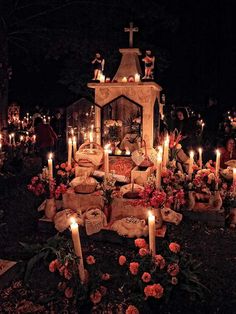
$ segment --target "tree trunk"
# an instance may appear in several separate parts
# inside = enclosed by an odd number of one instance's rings
[[[9,80],[8,73],[8,48],[7,37],[4,31],[5,30],[0,29],[0,130],[8,125],[7,124],[7,116],[8,96],[8,78]]]

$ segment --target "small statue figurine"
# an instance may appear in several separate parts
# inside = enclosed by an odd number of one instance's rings
[[[155,57],[153,56],[151,51],[150,50],[146,50],[146,54],[144,58],[142,60],[145,64],[145,77],[144,75],[143,79],[151,79],[155,78],[153,76],[154,67]]]
[[[104,70],[104,67],[105,61],[102,57],[100,53],[96,53],[95,58],[92,62],[94,69],[94,75],[93,80],[99,80],[100,78],[100,76]]]

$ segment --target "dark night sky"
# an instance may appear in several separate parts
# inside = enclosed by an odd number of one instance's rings
[[[48,27],[61,28],[67,27],[73,32],[78,33],[82,43],[83,38],[87,38],[88,43],[84,45],[78,53],[88,59],[87,67],[78,65],[82,79],[85,73],[91,75],[91,69],[89,65],[95,51],[99,49],[99,43],[103,49],[107,62],[113,57],[105,55],[113,49],[116,58],[119,59],[118,48],[128,45],[128,35],[123,32],[123,28],[132,20],[141,30],[135,38],[135,45],[143,50],[150,47],[157,56],[156,78],[158,83],[165,89],[169,102],[174,102],[178,104],[185,104],[192,103],[199,106],[205,103],[209,95],[216,96],[221,104],[230,106],[234,105],[235,60],[236,56],[235,47],[235,23],[233,9],[233,1],[209,1],[165,0],[157,1],[119,0],[115,1],[83,1],[81,5],[75,4],[65,9],[34,21],[35,26],[44,24]],[[49,59],[45,62],[43,55],[37,54],[37,48],[29,52],[30,57],[37,66],[37,71],[30,71],[26,70],[22,53],[11,53],[11,60],[13,67],[13,79],[11,83],[11,96],[28,105],[34,101],[47,105],[47,101],[55,103],[66,103],[79,97],[58,84],[59,76],[69,59],[76,67],[76,61],[70,51],[56,60]],[[168,60],[168,68],[159,67],[159,53],[164,54]],[[112,76],[115,72],[117,63],[112,61],[107,67],[108,74]],[[155,2],[165,6],[165,15],[169,16],[166,21],[162,16],[163,12],[156,9]],[[165,25],[171,25],[170,29]],[[66,42],[67,38],[61,39]]]

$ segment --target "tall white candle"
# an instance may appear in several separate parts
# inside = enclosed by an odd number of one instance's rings
[[[203,165],[202,158],[202,148],[200,148],[198,149],[199,155],[199,168],[202,169],[202,163]]]
[[[53,177],[53,166],[52,153],[49,154],[48,163],[48,167],[49,175],[49,179],[52,179]]]
[[[192,151],[190,151],[189,165],[188,172],[189,178],[191,179],[193,171],[193,167],[194,157],[194,152]]]
[[[12,140],[12,135],[10,133],[9,135],[9,142],[10,146],[12,143],[11,138]]]
[[[236,190],[236,168],[233,168],[233,191],[235,194]]]
[[[221,156],[219,149],[217,149],[216,152],[216,159],[215,174],[218,179],[219,174],[220,164],[220,154]]]
[[[109,172],[109,150],[110,144],[106,144],[104,148],[104,165],[105,179],[107,179]]]
[[[72,140],[70,137],[68,140],[68,166],[71,166],[72,156]]]
[[[93,141],[93,131],[90,131],[89,134],[89,142],[92,143]],[[93,148],[93,144],[90,144],[90,149],[92,149]]]
[[[153,257],[154,255],[155,257],[156,251],[155,234],[156,234],[155,221],[155,216],[151,213],[149,213],[148,218],[149,235],[149,249]]]
[[[74,159],[77,151],[77,143],[76,136],[73,136],[73,142],[72,140],[73,146],[73,151]]]
[[[2,152],[2,143],[0,141],[0,152]]]
[[[79,257],[79,274],[81,282],[84,283],[85,279],[85,273],[83,261],[83,257],[82,253],[80,237],[79,232],[79,228],[74,218],[71,218],[71,222],[70,226],[72,234],[72,238],[74,247],[75,254]]]
[[[156,173],[156,188],[159,189],[160,189],[161,185],[161,179],[162,163],[162,154],[159,152],[157,156],[157,160]]]
[[[163,159],[163,168],[166,168],[169,158],[169,136],[168,133],[164,141]]]

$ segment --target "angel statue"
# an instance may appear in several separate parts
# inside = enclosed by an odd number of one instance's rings
[[[146,53],[145,57],[141,60],[144,62],[145,66],[145,77],[144,75],[143,79],[152,79],[154,78],[153,75],[155,59],[155,56],[153,56],[151,51],[150,50],[146,50]]]
[[[92,62],[94,70],[94,75],[93,80],[99,80],[100,78],[100,76],[103,72],[104,71],[105,59],[103,58],[102,57],[100,53],[96,53],[94,60]]]

